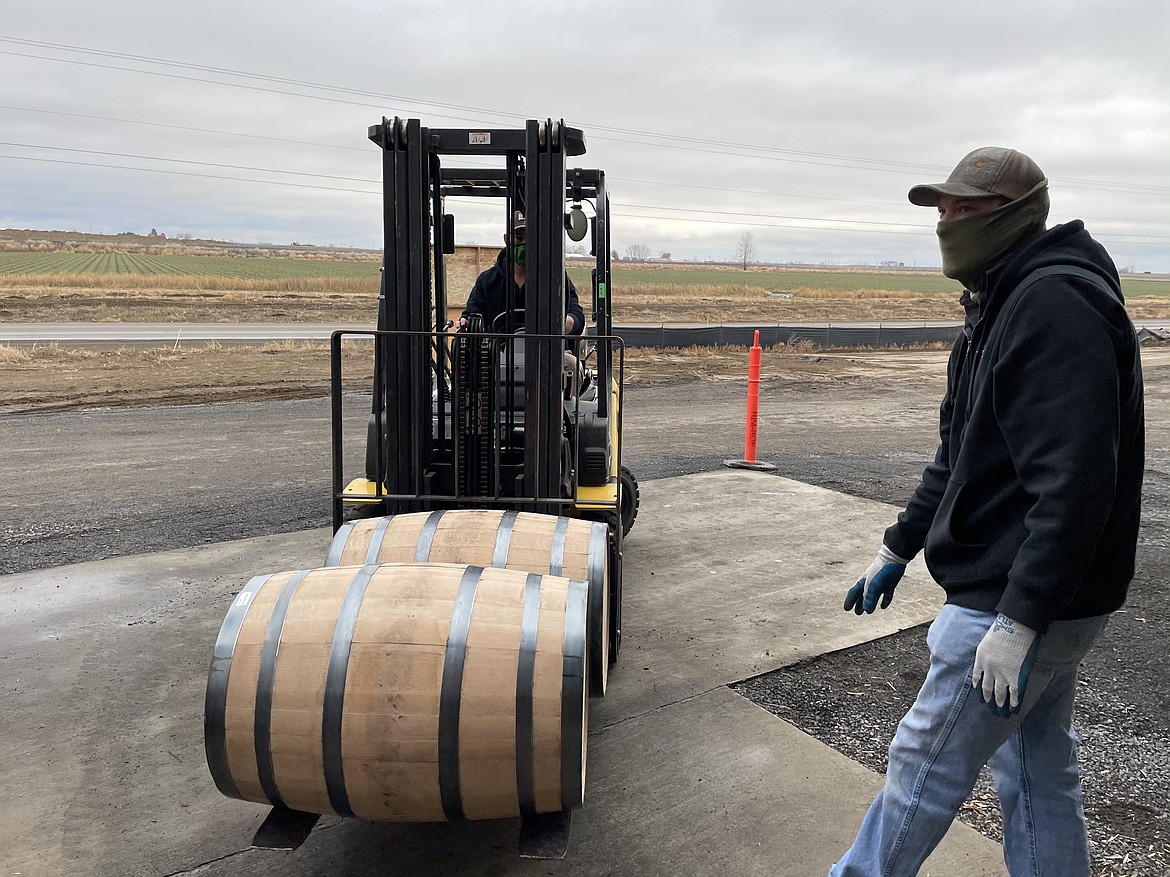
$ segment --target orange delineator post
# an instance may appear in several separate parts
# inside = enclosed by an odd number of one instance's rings
[[[748,390],[744,453],[743,459],[737,461],[729,460],[724,462],[726,466],[734,468],[745,468],[761,471],[773,471],[777,468],[773,464],[758,462],[757,456],[759,393],[762,349],[760,345],[760,332],[756,329],[749,355]]]
[[[745,437],[744,462],[751,463],[757,463],[758,416],[761,357],[762,349],[759,343],[759,331],[755,330],[753,345],[750,349],[749,363],[747,407]]]

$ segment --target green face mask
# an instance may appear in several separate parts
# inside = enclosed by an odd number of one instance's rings
[[[526,244],[517,244],[512,246],[512,256],[514,264],[521,267],[526,267]]]
[[[978,292],[983,275],[1019,243],[1044,231],[1049,208],[1047,179],[1023,196],[995,210],[966,219],[938,224],[936,229],[942,258],[943,275],[962,283],[967,289]]]

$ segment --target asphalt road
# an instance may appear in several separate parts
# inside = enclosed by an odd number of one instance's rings
[[[223,343],[258,343],[283,340],[324,341],[336,330],[351,332],[370,331],[376,328],[371,324],[271,323],[0,323],[0,344],[46,344],[55,342],[79,345],[107,346],[121,344],[178,344],[215,341]],[[883,321],[879,322],[834,322],[832,326],[843,330],[881,328],[894,330],[912,330],[924,328],[956,328],[962,324],[951,321]],[[1170,334],[1170,321],[1153,321],[1139,324],[1151,330]],[[786,327],[804,326],[817,327],[828,325],[823,323],[785,323]],[[660,324],[669,327],[673,324]]]
[[[374,324],[254,323],[115,323],[63,322],[59,323],[0,323],[0,343],[37,344],[58,343],[106,345],[119,344],[150,344],[206,342],[246,343],[289,340],[328,340],[333,331],[371,331]]]
[[[284,340],[327,340],[334,331],[371,331],[376,327],[372,324],[274,323],[0,323],[0,343],[65,343],[105,345],[123,343],[127,344],[219,341],[229,343],[258,342]],[[867,328],[881,326],[890,328],[957,327],[962,324],[951,321],[884,321],[880,323],[837,322],[832,325],[844,328],[854,326]]]

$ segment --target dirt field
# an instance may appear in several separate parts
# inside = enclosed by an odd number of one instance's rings
[[[300,398],[329,395],[329,352],[326,344],[283,342],[256,346],[218,346],[101,350],[71,350],[52,345],[35,349],[0,347],[0,379],[6,390],[0,401],[0,415],[99,407],[129,407]],[[742,347],[653,350],[637,349],[626,351],[626,379],[629,384],[678,380],[746,381],[747,353]],[[761,377],[827,381],[852,374],[890,372],[912,367],[921,358],[899,351],[814,352],[812,346],[770,348],[763,357]],[[372,372],[368,359],[356,349],[347,347],[345,376],[348,388],[368,387]]]
[[[182,247],[143,239],[135,244],[140,250],[176,248],[180,252],[209,252],[230,265],[219,275],[134,274],[46,275],[0,274],[0,322],[268,322],[372,324],[376,316],[376,263],[369,263],[371,278],[290,276],[249,278],[234,276],[249,259],[226,257],[211,245]],[[310,397],[327,393],[329,365],[326,345],[276,343],[255,347],[167,347],[155,349],[70,350],[59,347],[0,348],[0,378],[7,391],[0,400],[0,413],[58,410],[74,407],[145,405]],[[639,280],[615,292],[615,319],[619,322],[808,322],[958,320],[963,317],[949,280],[928,274],[761,270],[748,272],[701,267],[659,266],[625,270]],[[628,378],[631,382],[688,379],[743,380],[747,357],[741,348],[718,350],[628,351]],[[835,375],[858,367],[860,353],[841,353],[812,360],[812,346],[770,349],[764,359],[764,377]],[[450,288],[469,289],[477,273],[494,260],[495,248],[467,247],[448,260]],[[1130,310],[1135,320],[1170,317],[1170,299],[1143,293],[1131,298]],[[101,253],[118,242],[63,239],[23,244]],[[369,369],[355,358],[346,378],[368,381]],[[286,263],[306,263],[306,252],[276,249]],[[889,362],[890,353],[864,354],[866,363]],[[770,286],[787,289],[782,298],[769,293]],[[272,249],[255,254],[271,262]]]
[[[108,406],[135,406],[311,397],[328,393],[329,354],[325,344],[274,343],[249,347],[211,345],[136,349],[73,350],[60,347],[0,347],[0,378],[7,391],[0,400],[0,414]],[[218,276],[105,274],[73,275],[0,275],[0,322],[279,322],[372,323],[376,315],[377,281],[372,279],[298,277],[258,279]],[[618,322],[954,320],[962,317],[953,295],[924,294],[896,288],[835,290],[801,283],[823,282],[826,275],[796,272],[786,279],[792,298],[772,297],[765,288],[778,273],[756,272],[744,283],[744,272],[697,269],[692,273],[704,283],[678,283],[688,269],[666,266],[642,273],[669,282],[637,283],[616,298]],[[688,379],[745,380],[748,359],[743,348],[627,352],[627,380],[637,382]],[[792,376],[817,380],[858,368],[858,354],[815,357],[813,346],[770,349],[764,359],[764,378]],[[470,288],[477,273],[494,260],[495,248],[465,248],[448,262],[451,288]],[[369,381],[370,366],[358,356],[347,360],[347,380]],[[878,282],[894,288],[904,282],[895,275]],[[887,361],[887,353],[869,356],[875,362]],[[82,242],[75,245],[82,250],[98,245]],[[71,243],[65,240],[51,243],[59,249]],[[910,278],[906,283],[921,284],[923,278]],[[857,274],[844,275],[856,286]]]
[[[0,322],[317,322],[372,323],[376,317],[377,289],[347,293],[288,290],[106,289],[20,286],[0,289]],[[760,322],[946,320],[962,320],[962,311],[954,297],[898,296],[885,291],[866,298],[827,295],[819,290],[816,298],[779,299],[757,289],[731,287],[699,295],[689,301],[675,287],[634,288],[615,302],[615,322]],[[1134,317],[1170,314],[1170,301],[1143,304]],[[458,314],[463,302],[455,302],[451,308]]]

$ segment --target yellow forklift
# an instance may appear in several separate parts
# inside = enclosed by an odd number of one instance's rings
[[[544,859],[565,856],[572,811],[583,805],[589,697],[602,696],[621,642],[623,540],[638,514],[638,484],[622,461],[624,347],[612,333],[609,203],[603,171],[567,166],[586,151],[583,133],[560,122],[531,120],[521,129],[435,129],[395,117],[369,129],[383,160],[385,245],[376,331],[334,333],[331,344],[333,538],[323,568],[256,575],[232,602],[215,645],[205,703],[205,749],[215,785],[226,795],[273,806],[253,841],[256,846],[294,850],[324,812],[379,821],[412,822],[520,817],[520,854]],[[505,219],[526,216],[524,302],[513,289],[497,319],[471,312],[456,328],[448,318],[446,257],[455,252],[455,220],[447,199],[495,198]],[[566,240],[585,241],[593,258],[586,333],[566,336]],[[373,358],[372,399],[342,384],[343,355]],[[353,478],[361,453],[347,453],[346,437],[364,437],[364,473]],[[510,278],[516,253],[508,247],[501,264]]]
[[[521,129],[438,129],[395,117],[370,128],[369,139],[382,149],[385,247],[375,333],[338,332],[332,339],[333,524],[336,535],[330,562],[399,558],[369,550],[377,525],[362,521],[428,512],[430,526],[420,527],[419,541],[433,540],[442,511],[503,510],[505,515],[464,518],[462,526],[515,529],[518,515],[542,515],[603,524],[606,593],[591,595],[608,616],[591,630],[595,641],[591,692],[603,693],[606,674],[621,648],[622,542],[638,514],[639,491],[635,476],[621,463],[624,347],[613,334],[609,202],[603,170],[567,166],[569,159],[585,154],[584,132],[556,120],[530,121]],[[504,313],[490,324],[473,313],[459,330],[448,318],[448,289],[445,257],[455,252],[455,217],[447,208],[452,197],[495,199],[507,224],[517,213],[526,217],[526,281],[522,305],[509,298]],[[364,334],[373,337],[373,398],[367,426],[364,476],[346,477],[341,376],[342,341]],[[586,334],[568,337],[565,332],[566,241],[586,241],[592,262]],[[493,160],[499,167],[458,166],[464,159]],[[506,277],[512,277],[514,251],[505,248]],[[365,552],[359,559],[352,540],[360,540]],[[594,566],[599,547],[593,537]]]

